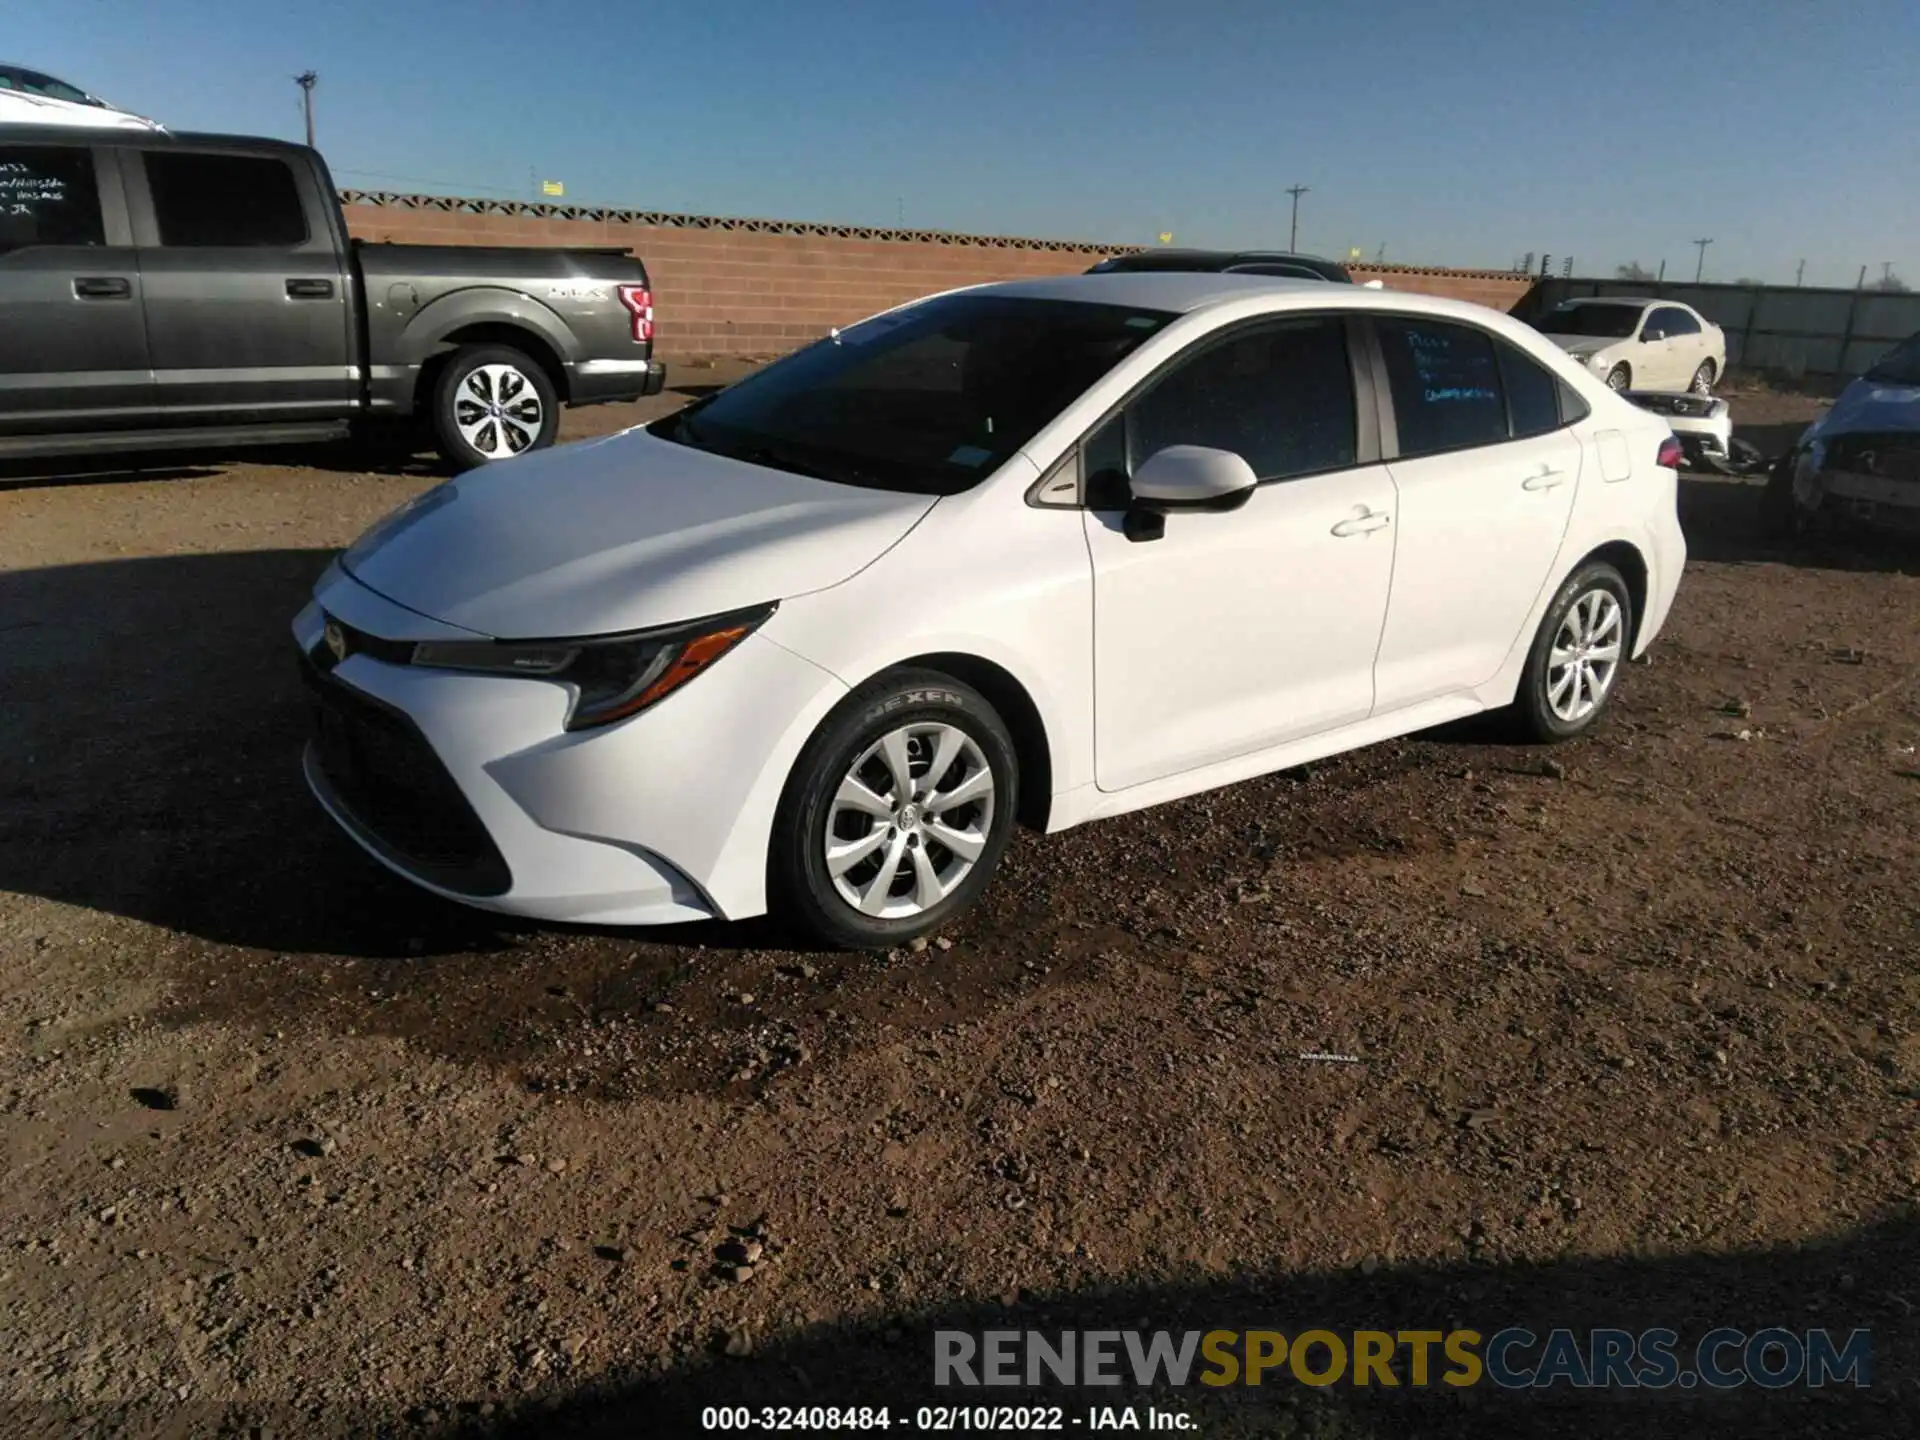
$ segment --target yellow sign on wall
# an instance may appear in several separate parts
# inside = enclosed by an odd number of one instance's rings
[[[1160,232],[1158,239],[1160,244],[1170,244],[1174,237],[1172,232]]]
[[[559,197],[565,195],[564,182],[553,180],[545,180],[541,184],[542,193],[548,196]]]

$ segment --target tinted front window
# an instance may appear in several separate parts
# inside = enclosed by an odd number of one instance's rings
[[[91,152],[83,147],[0,146],[0,252],[31,246],[98,246],[106,242]]]
[[[931,300],[868,320],[759,371],[699,405],[655,425],[652,433],[703,449],[852,484],[927,494],[954,494],[970,488],[1015,453],[1068,404],[1173,317],[1126,307],[963,293]]]
[[[1234,266],[1231,273],[1244,273],[1325,282],[1328,277],[1309,267],[1281,262],[1258,262]]]
[[[1410,457],[1503,442],[1508,438],[1508,421],[1492,336],[1468,326],[1389,316],[1378,321],[1380,341],[1389,376],[1401,455]]]
[[[308,226],[293,171],[285,161],[269,157],[147,151],[143,158],[162,246],[177,247],[285,247],[303,244],[308,237]]]
[[[0,67],[0,89],[11,90],[78,104],[100,107],[101,102],[76,87],[44,74],[14,67]]]
[[[1668,339],[1700,333],[1700,327],[1689,312],[1668,306],[1655,313],[1655,321]]]
[[[1522,438],[1550,433],[1563,423],[1560,408],[1560,381],[1516,348],[1503,342],[1496,342],[1501,380],[1507,397],[1513,438]]]
[[[1356,450],[1354,394],[1343,319],[1329,315],[1264,325],[1213,345],[1180,366],[1130,409],[1130,449],[1135,468],[1162,448],[1179,444],[1201,445],[1238,453],[1262,480],[1309,474],[1354,464]]]
[[[1920,334],[1916,334],[1894,348],[1866,372],[1866,379],[1881,383],[1901,385],[1920,385]]]
[[[1597,338],[1624,338],[1634,334],[1642,312],[1638,306],[1610,304],[1563,304],[1536,322],[1536,328],[1545,334]]]

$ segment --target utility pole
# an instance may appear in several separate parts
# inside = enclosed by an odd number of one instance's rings
[[[1691,242],[1697,247],[1698,255],[1696,269],[1696,284],[1702,280],[1704,268],[1704,256],[1706,247],[1715,242],[1711,238],[1696,239]]]
[[[1666,265],[1666,260],[1663,258],[1660,262],[1658,272],[1656,279],[1656,284],[1663,284]]]
[[[1309,187],[1296,184],[1285,191],[1292,197],[1292,216],[1290,230],[1289,252],[1297,250],[1297,233],[1299,202],[1302,195],[1309,192]]]
[[[1801,259],[1798,263],[1796,270],[1796,277],[1795,284],[1796,288],[1800,287],[1803,283],[1803,279],[1806,263],[1805,259]]]
[[[306,144],[312,148],[315,143],[314,103],[313,92],[318,80],[317,72],[309,70],[293,77],[302,91],[302,99],[305,121]]]
[[[1882,288],[1891,289],[1892,271],[1892,261],[1882,261],[1883,275]]]

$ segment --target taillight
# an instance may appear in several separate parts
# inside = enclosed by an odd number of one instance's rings
[[[647,343],[652,341],[654,333],[653,298],[647,285],[622,285],[618,286],[617,294],[620,302],[630,314],[633,340],[637,343]]]
[[[1682,466],[1684,455],[1682,447],[1677,438],[1670,436],[1661,442],[1657,455],[1656,463],[1659,467],[1677,470]]]

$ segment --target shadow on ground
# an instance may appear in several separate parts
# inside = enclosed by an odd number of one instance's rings
[[[1920,1223],[1904,1214],[1822,1244],[1739,1253],[1498,1263],[1482,1260],[1361,1272],[1270,1274],[1158,1285],[1131,1285],[908,1311],[881,1311],[856,1324],[829,1322],[777,1337],[753,1337],[749,1356],[729,1356],[725,1332],[697,1337],[705,1348],[662,1371],[608,1382],[518,1414],[505,1430],[514,1436],[697,1436],[705,1406],[892,1405],[897,1415],[937,1404],[1063,1404],[1070,1432],[1089,1406],[1137,1404],[1186,1411],[1206,1436],[1394,1437],[1703,1437],[1911,1436],[1915,1431],[1916,1303],[1920,1303]],[[1856,1328],[1871,1331],[1870,1385],[1764,1387],[1579,1390],[1568,1381],[1534,1390],[1503,1389],[1487,1379],[1470,1387],[1411,1387],[1403,1360],[1400,1388],[1306,1387],[1282,1370],[1257,1389],[1190,1386],[1179,1391],[935,1389],[932,1362],[935,1330],[1103,1330],[1272,1329],[1293,1337],[1307,1330],[1476,1330],[1484,1339],[1515,1325],[1543,1337],[1556,1328],[1628,1330],[1671,1329],[1681,1371],[1693,1371],[1696,1345],[1715,1328],[1826,1330],[1841,1347]],[[1518,1368],[1538,1365],[1543,1346],[1522,1344],[1509,1353]],[[1732,1364],[1739,1348],[1714,1358]],[[1784,1351],[1766,1362],[1784,1369]]]
[[[1780,536],[1769,532],[1762,511],[1765,476],[1745,480],[1682,476],[1677,505],[1691,560],[1725,563],[1776,563],[1811,569],[1920,574],[1920,544],[1912,538],[1878,531],[1863,525],[1851,525],[1818,535]]]

